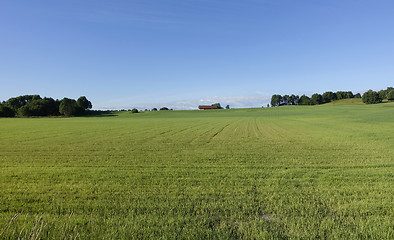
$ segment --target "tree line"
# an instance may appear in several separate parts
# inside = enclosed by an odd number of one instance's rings
[[[84,96],[79,97],[77,100],[68,98],[64,98],[61,100],[45,97],[43,98],[39,95],[24,95],[22,96],[14,97],[0,103],[0,117],[13,117],[17,116],[19,117],[42,116],[72,116],[82,114],[86,111],[92,108],[92,103]]]
[[[326,103],[337,100],[353,98],[361,98],[364,103],[369,104],[374,104],[379,103],[386,99],[389,100],[394,100],[394,88],[389,87],[385,90],[381,90],[377,92],[372,90],[367,91],[362,96],[360,93],[354,94],[350,91],[338,91],[336,92],[328,91],[322,94],[316,93],[309,97],[305,95],[300,96],[292,94],[293,95],[286,95],[282,96],[278,94],[272,95],[271,100],[271,107],[289,105],[317,105]]]
[[[394,101],[394,89],[393,87],[389,87],[385,90],[381,90],[377,92],[372,90],[370,90],[364,93],[362,97],[363,102],[369,104],[373,104],[380,103],[384,100]]]

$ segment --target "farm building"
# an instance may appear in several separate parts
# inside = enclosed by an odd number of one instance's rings
[[[213,109],[217,109],[219,108],[215,105],[199,105],[199,110],[208,110]]]

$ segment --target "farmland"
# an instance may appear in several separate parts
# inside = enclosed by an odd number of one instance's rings
[[[394,102],[375,105],[286,106],[274,108],[201,111],[164,111],[133,114],[122,112],[106,116],[65,118],[32,118],[0,119],[0,238],[112,239],[242,239],[313,239],[317,238],[366,239],[394,239]]]

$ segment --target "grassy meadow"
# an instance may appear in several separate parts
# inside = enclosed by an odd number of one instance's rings
[[[375,105],[357,105],[287,106],[274,108],[201,111],[164,111],[133,114],[122,112],[100,117],[0,119],[0,239],[266,239],[394,239],[394,102]]]

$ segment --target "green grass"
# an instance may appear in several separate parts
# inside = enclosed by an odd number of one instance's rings
[[[357,104],[359,105],[364,104],[361,98],[352,98],[348,99],[345,99],[337,100],[324,104],[325,105],[350,105]]]
[[[304,106],[290,106],[274,108],[203,111],[166,111],[131,114],[124,112],[112,117],[44,118],[0,119],[0,239],[15,239],[19,237],[31,239],[167,239],[394,239],[394,102],[376,105]]]

